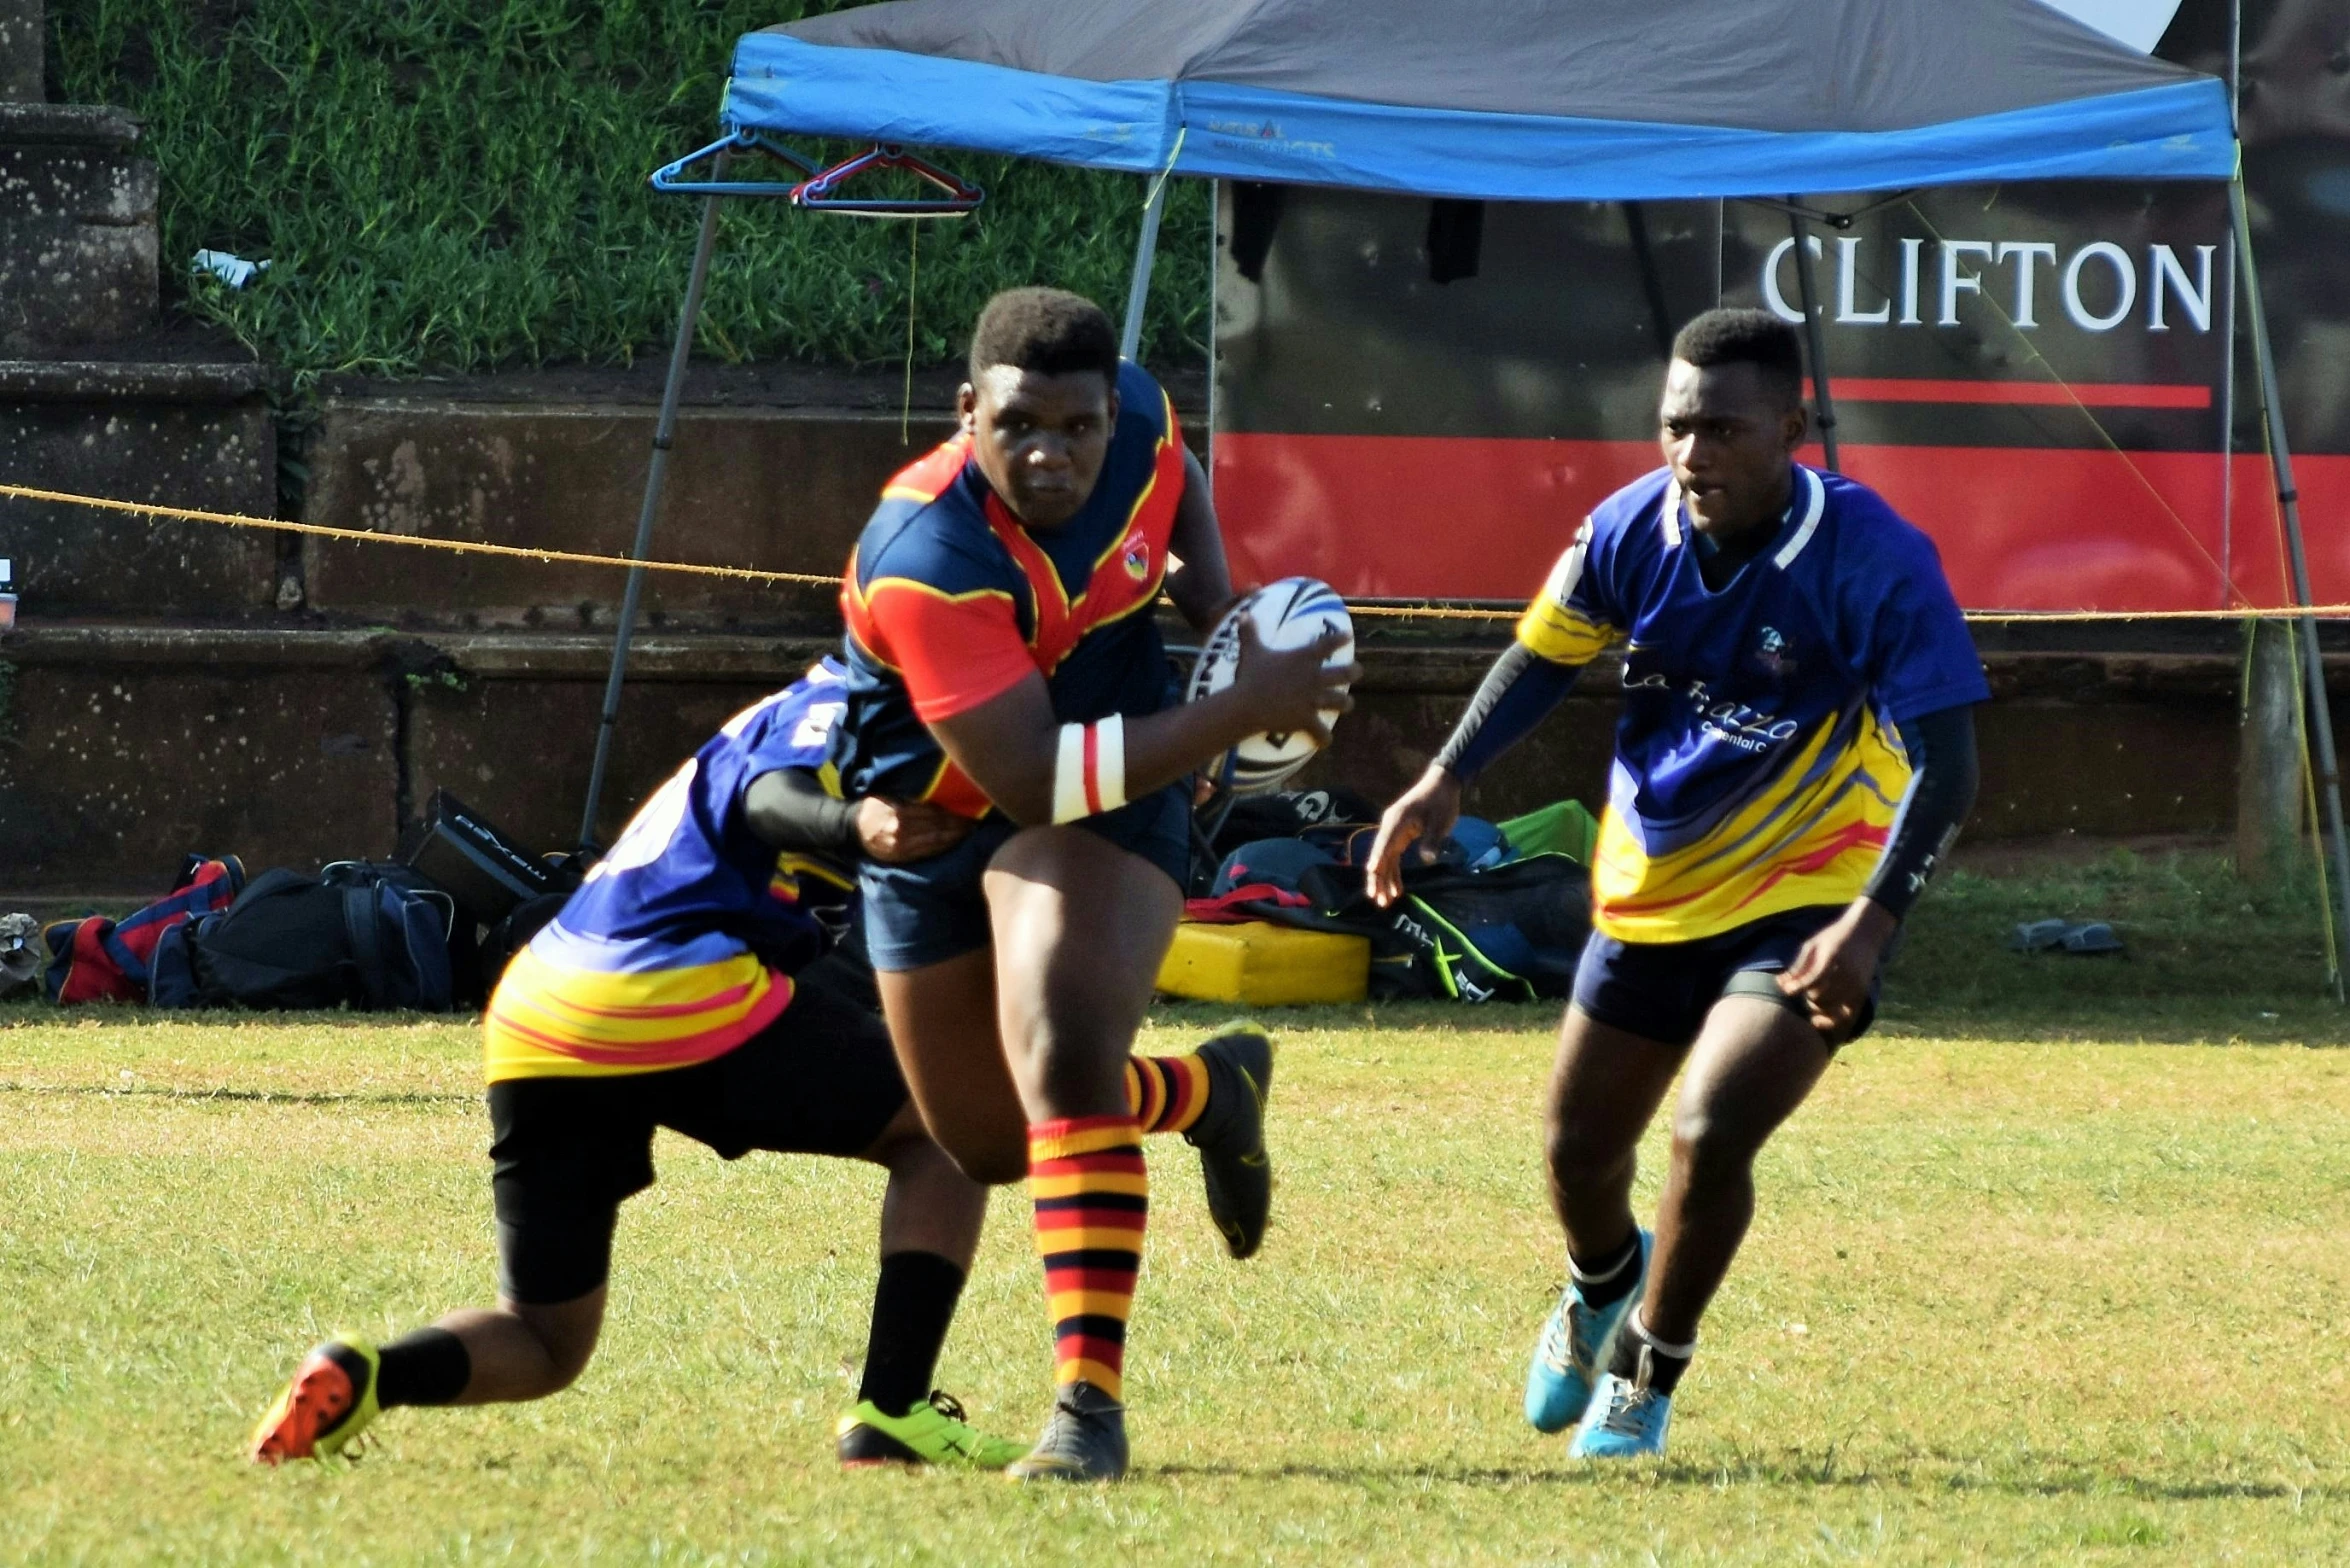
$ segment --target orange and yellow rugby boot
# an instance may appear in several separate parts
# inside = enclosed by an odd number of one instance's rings
[[[379,1354],[372,1342],[350,1332],[338,1332],[311,1351],[255,1429],[249,1450],[253,1461],[274,1465],[286,1460],[340,1456],[379,1413],[376,1389]]]

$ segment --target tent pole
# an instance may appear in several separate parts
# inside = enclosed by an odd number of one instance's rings
[[[1153,265],[1169,180],[1165,174],[1158,176],[1144,210],[1122,330],[1120,350],[1122,358],[1138,362],[1144,314],[1150,290]]]
[[[2304,671],[2309,730],[2315,754],[2316,788],[2329,835],[2333,892],[2340,907],[2342,930],[2350,933],[2350,837],[2345,836],[2340,774],[2315,616],[2307,612],[2313,603],[2296,488],[2284,422],[2280,386],[2251,244],[2241,166],[2229,183],[2230,213],[2257,371],[2274,479],[2285,528],[2295,601],[2303,610],[2298,627]],[[2331,978],[2336,1000],[2346,1000],[2343,967],[2337,963]]]
[[[1824,450],[1826,468],[1840,472],[1839,439],[1825,351],[1824,332],[1810,260],[1808,231],[1793,194],[1787,198],[1792,236],[1811,367],[1819,437]]]
[[[693,339],[716,238],[721,197],[706,197],[652,446],[650,462],[630,558],[635,564],[648,560],[653,529],[659,512]],[[579,837],[583,849],[595,843],[595,826],[617,721],[625,671],[646,573],[640,563],[628,571],[609,669]],[[724,160],[721,154],[716,177],[723,178]]]
[[[2237,331],[2237,261],[2232,246],[2225,277],[2226,328],[2223,340],[2220,422],[2221,433],[2220,592],[2218,608],[2227,608],[2233,593],[2232,525],[2233,521],[2233,436],[2235,412]],[[2242,0],[2231,0],[2229,17],[2230,35],[2227,80],[2232,125],[2240,127]]]

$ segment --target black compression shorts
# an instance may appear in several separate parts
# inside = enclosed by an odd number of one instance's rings
[[[668,1127],[733,1160],[754,1149],[849,1156],[869,1150],[909,1097],[878,1014],[852,1000],[820,966],[802,974],[790,1005],[767,1028],[724,1056],[686,1068],[617,1076],[520,1078],[490,1085],[494,1203],[501,1251],[500,1294],[513,1301],[539,1305],[570,1301],[604,1284],[619,1205],[654,1182],[651,1148],[656,1127]]]

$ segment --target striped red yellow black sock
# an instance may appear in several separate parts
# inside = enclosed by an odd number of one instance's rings
[[[1085,1381],[1121,1400],[1125,1331],[1135,1287],[1148,1208],[1147,1179],[1135,1117],[1103,1116],[1038,1122],[1029,1128],[1030,1182],[1050,1310],[1056,1327],[1056,1385]]]
[[[1126,1066],[1127,1100],[1142,1134],[1188,1131],[1199,1119],[1208,1104],[1209,1078],[1207,1066],[1197,1054],[1180,1057],[1130,1057]]]

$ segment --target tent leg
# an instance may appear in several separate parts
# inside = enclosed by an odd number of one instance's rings
[[[663,395],[630,559],[638,564],[649,558],[652,531],[659,512],[692,344],[717,233],[720,197],[708,196],[705,204]],[[629,570],[615,636],[579,836],[582,849],[595,843],[595,827],[615,732],[626,664],[640,607],[645,571],[640,563]]]
[[[2229,184],[2230,210],[2278,499],[2284,522],[2296,604],[2304,609],[2298,628],[2318,797],[2330,841],[2331,888],[2340,906],[2341,930],[2350,933],[2350,838],[2345,835],[2340,774],[2315,616],[2306,612],[2313,603],[2295,482],[2284,422],[2280,387],[2251,245],[2243,184],[2240,172]],[[2338,961],[2331,979],[2337,1000],[2345,1000],[2345,977]]]
[[[1826,468],[1840,472],[1839,439],[1825,351],[1824,330],[1816,293],[1815,278],[1810,264],[1809,235],[1793,194],[1787,198],[1805,325],[1808,355],[1811,365],[1819,438],[1824,450]]]
[[[1149,295],[1156,248],[1169,181],[1163,174],[1157,181],[1144,210],[1121,335],[1120,353],[1123,358],[1138,362],[1144,315]]]

